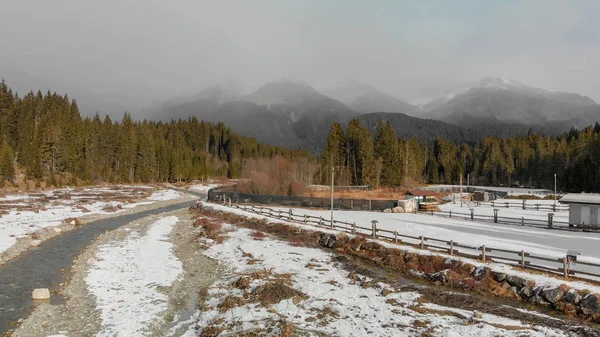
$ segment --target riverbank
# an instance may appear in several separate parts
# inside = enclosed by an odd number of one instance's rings
[[[194,239],[197,235],[187,208],[176,211],[154,215],[132,222],[120,228],[101,235],[91,243],[75,260],[67,283],[55,292],[65,297],[64,303],[55,305],[48,303],[40,303],[32,313],[14,332],[13,336],[42,336],[53,335],[76,336],[95,336],[162,335],[180,321],[187,319],[186,312],[195,307],[198,292],[214,282],[220,274],[217,263],[201,254]],[[161,274],[160,270],[169,271]]]

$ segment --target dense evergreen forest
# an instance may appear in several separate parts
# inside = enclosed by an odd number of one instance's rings
[[[345,131],[339,123],[332,125],[322,157],[317,179],[324,184],[329,184],[332,164],[336,173],[336,184],[383,186],[398,186],[413,182],[457,184],[462,174],[466,186],[466,178],[470,175],[470,184],[539,187],[552,189],[554,184],[554,174],[557,174],[558,188],[564,191],[600,192],[600,124],[579,131],[573,129],[569,133],[555,137],[538,135],[532,132],[526,136],[506,138],[487,137],[473,146],[464,143],[458,144],[438,137],[432,142],[426,143],[417,139],[398,139],[391,124],[380,120],[376,127],[374,139],[359,119],[353,119]]]
[[[27,180],[44,181],[53,185],[106,182],[147,182],[186,181],[211,177],[239,178],[247,160],[284,158],[290,160],[311,158],[306,151],[292,150],[261,144],[254,139],[237,135],[224,125],[199,121],[195,118],[166,123],[144,121],[135,123],[126,112],[121,122],[112,121],[108,115],[102,119],[97,115],[92,118],[82,118],[75,100],[49,92],[45,94],[31,92],[21,98],[2,81],[0,87],[0,180],[16,182],[17,172],[23,172]]]

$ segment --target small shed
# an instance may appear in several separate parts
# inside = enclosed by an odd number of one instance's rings
[[[569,205],[569,226],[588,225],[600,227],[600,194],[592,193],[573,193],[566,195],[559,200],[560,203]]]
[[[437,205],[436,199],[439,194],[433,191],[425,190],[408,190],[405,195],[408,200],[412,199],[416,200],[417,204],[417,208],[421,208],[427,204],[433,204]]]
[[[478,190],[473,193],[473,200],[475,201],[486,202],[490,201],[490,197],[489,192],[485,191]]]

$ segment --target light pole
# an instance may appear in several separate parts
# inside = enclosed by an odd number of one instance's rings
[[[554,197],[553,195],[554,202],[554,206],[556,206],[556,194],[557,186],[556,188],[557,184],[557,175],[555,172],[554,177]]]

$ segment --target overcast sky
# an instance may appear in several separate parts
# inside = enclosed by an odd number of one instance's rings
[[[600,1],[553,0],[527,1],[457,1],[412,1],[256,0],[220,1],[182,0],[105,0],[93,1],[71,0],[3,0],[0,4],[0,31],[3,37],[0,52],[0,77],[17,77],[24,74],[55,83],[58,90],[76,90],[135,97],[139,100],[157,99],[194,93],[211,84],[228,80],[236,81],[250,90],[265,82],[284,77],[304,80],[319,89],[346,78],[363,81],[399,97],[415,102],[488,75],[505,77],[552,90],[579,92],[600,101]]]

